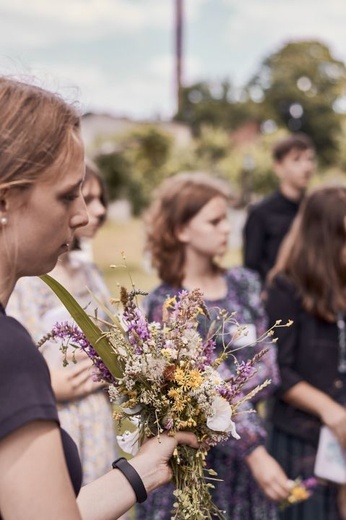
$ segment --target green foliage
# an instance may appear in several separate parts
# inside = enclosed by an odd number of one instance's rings
[[[327,46],[318,41],[302,41],[289,43],[263,61],[258,71],[246,87],[249,100],[257,101],[258,113],[262,120],[271,118],[280,126],[284,126],[291,131],[302,131],[310,135],[314,142],[321,160],[328,165],[334,161],[338,150],[338,135],[340,131],[340,115],[333,108],[346,90],[346,65],[333,57]]]
[[[137,127],[120,137],[114,139],[114,151],[109,153],[100,153],[95,159],[104,176],[108,187],[111,200],[122,198],[128,198],[132,204],[134,214],[138,216],[148,202],[152,192],[167,174],[167,162],[170,154],[172,143],[171,137],[154,125],[146,125]]]
[[[256,114],[250,113],[243,104],[236,101],[236,93],[233,87],[229,81],[223,81],[210,84],[207,82],[201,82],[182,88],[182,108],[175,116],[175,120],[183,122],[190,126],[195,136],[200,135],[201,129],[205,126],[214,127],[218,127],[226,129],[233,129]]]

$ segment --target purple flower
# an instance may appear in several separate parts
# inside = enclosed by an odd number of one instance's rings
[[[112,383],[116,383],[116,381],[98,354],[82,331],[75,325],[66,322],[56,323],[49,336],[53,339],[59,338],[63,342],[70,344],[76,348],[82,349],[92,361],[98,372],[97,376],[99,380],[103,380]],[[68,348],[63,346],[64,349]]]

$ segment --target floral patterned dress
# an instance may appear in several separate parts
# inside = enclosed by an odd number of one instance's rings
[[[111,407],[106,389],[99,390],[80,398],[58,403],[58,412],[61,425],[71,436],[76,443],[78,448],[83,470],[83,486],[101,476],[111,469],[111,463],[118,455],[115,430]],[[39,340],[50,331],[56,322],[71,320],[65,308],[60,302],[51,289],[38,277],[27,277],[19,280],[11,297],[7,309],[7,314],[16,317],[30,332],[35,342]],[[87,287],[107,305],[109,301],[109,294],[98,269],[94,264],[79,260],[74,260],[77,286],[81,289],[74,295],[81,305],[91,314],[97,305],[88,291]],[[42,352],[50,368],[62,368],[62,356],[58,343],[52,341],[44,344]]]
[[[256,413],[240,413],[235,419],[237,431],[241,436],[240,440],[230,439],[225,443],[210,450],[207,461],[209,466],[215,470],[222,482],[215,482],[212,492],[213,499],[218,508],[224,511],[227,519],[238,520],[277,520],[277,505],[267,499],[254,480],[244,459],[257,447],[266,443],[266,431],[263,419]],[[249,327],[250,336],[259,338],[267,329],[267,320],[260,296],[261,286],[257,273],[241,267],[237,267],[227,270],[224,275],[227,283],[227,295],[222,299],[213,301],[205,300],[212,319],[216,318],[219,309],[225,309],[229,312],[235,312],[238,323]],[[278,383],[278,373],[276,361],[276,350],[273,343],[264,345],[270,349],[257,365],[257,373],[249,381],[244,390],[247,392],[267,379],[271,379],[272,383],[253,398],[242,409],[253,410],[259,402],[272,394]],[[174,502],[173,485],[169,484],[151,493],[147,501],[136,508],[136,520],[170,520]],[[178,295],[181,289],[173,288],[166,284],[161,284],[143,301],[149,321],[162,321],[162,304],[168,296]],[[239,362],[247,360],[264,348],[263,343],[256,343],[251,346],[237,350],[236,355]],[[231,356],[226,362],[226,370],[233,372],[234,367]],[[203,333],[203,323],[201,323],[201,333]],[[242,346],[234,343],[234,347]]]

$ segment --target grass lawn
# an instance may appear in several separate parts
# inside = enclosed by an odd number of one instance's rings
[[[138,290],[149,291],[155,287],[158,283],[158,278],[154,272],[148,267],[148,260],[145,260],[143,253],[144,237],[144,233],[141,220],[133,218],[122,222],[107,222],[99,232],[94,241],[94,255],[95,261],[102,271],[105,277],[106,282],[113,296],[115,297],[119,296],[118,285],[122,285],[130,289],[132,282]],[[241,260],[240,251],[231,249],[223,259],[223,265],[227,267],[240,264]],[[123,253],[126,260],[123,260]],[[117,267],[110,267],[114,265]]]

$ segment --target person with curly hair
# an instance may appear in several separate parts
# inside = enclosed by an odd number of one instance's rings
[[[227,252],[230,229],[228,217],[230,191],[227,182],[202,172],[179,174],[167,179],[158,189],[144,218],[146,230],[146,249],[162,283],[152,291],[143,303],[149,320],[162,322],[162,307],[167,296],[178,297],[181,290],[201,289],[212,320],[216,319],[221,308],[234,313],[237,321],[248,328],[248,336],[234,342],[238,363],[245,362],[264,348],[256,341],[267,329],[267,319],[261,300],[261,283],[257,274],[243,267],[225,268],[221,267],[219,260]],[[241,440],[230,439],[224,444],[212,448],[208,456],[208,465],[218,473],[219,482],[214,483],[215,487],[212,491],[214,501],[218,508],[225,511],[226,518],[234,520],[273,520],[277,518],[277,502],[288,497],[290,485],[286,475],[265,448],[266,434],[264,422],[255,411],[258,402],[272,393],[278,381],[275,345],[268,343],[268,353],[258,362],[256,374],[248,383],[244,391],[249,391],[269,378],[273,382],[247,404],[247,412],[234,417]],[[147,503],[137,507],[137,518],[151,520],[170,520],[174,501],[173,486],[167,486],[153,493]],[[229,327],[217,340],[217,348],[221,350],[223,341],[228,342],[235,330]],[[228,375],[234,373],[235,368],[231,356],[221,369]],[[201,320],[200,326],[201,334],[209,328],[209,322]]]

